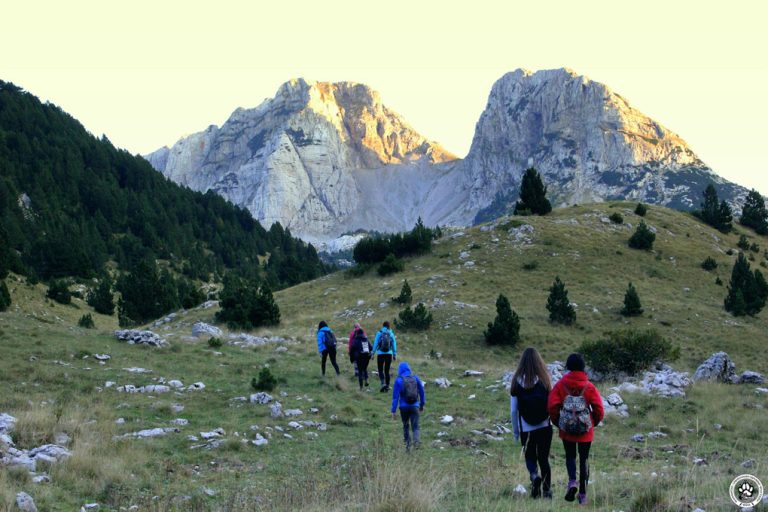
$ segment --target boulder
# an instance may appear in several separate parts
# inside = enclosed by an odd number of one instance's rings
[[[452,416],[448,415],[445,415],[440,418],[440,420],[441,424],[446,425],[453,423],[454,419]]]
[[[198,337],[202,335],[207,335],[215,337],[218,337],[222,335],[222,330],[215,326],[202,322],[198,322],[193,325],[192,330],[192,335]]]
[[[67,449],[65,447],[53,444],[47,444],[36,448],[29,450],[29,457],[36,460],[42,460],[48,462],[54,461],[54,462],[71,456],[71,452]]]
[[[266,445],[268,444],[268,440],[262,436],[263,435],[257,433],[254,440],[251,441],[252,444],[256,446],[261,446]]]
[[[757,372],[751,371],[744,371],[739,378],[739,384],[762,384],[766,381],[763,375]]]
[[[270,407],[270,414],[272,418],[275,418],[283,416],[282,406],[280,402],[274,402]]]
[[[446,378],[445,377],[441,377],[434,380],[433,383],[437,386],[442,389],[445,389],[451,386],[451,382]]]
[[[168,383],[169,386],[175,389],[180,389],[184,387],[184,385],[182,381],[178,380],[170,380]]]
[[[170,433],[177,433],[181,431],[178,428],[169,427],[165,428],[159,428],[145,429],[140,431],[123,434],[122,436],[117,436],[117,438],[150,438],[164,436]]]
[[[187,387],[187,390],[193,391],[197,391],[205,389],[206,385],[202,382],[197,382]]]
[[[483,372],[474,370],[465,370],[464,375],[464,377],[468,377],[481,376],[484,374]]]
[[[116,330],[114,333],[115,337],[120,341],[130,344],[143,344],[156,347],[163,347],[167,345],[167,341],[154,332],[147,330],[143,331],[139,330]]]
[[[0,433],[8,433],[12,431],[15,424],[17,420],[16,418],[6,413],[0,413]]]
[[[621,417],[629,417],[628,407],[618,393],[613,393],[603,398],[603,404],[605,415],[615,415]]]
[[[164,385],[148,385],[140,388],[139,391],[142,393],[153,393],[157,394],[170,392],[171,387]]]
[[[97,360],[101,362],[105,362],[111,359],[111,356],[107,354],[93,354],[93,357]]]
[[[289,417],[291,417],[303,415],[303,411],[299,409],[288,409],[284,411],[284,416]]]
[[[712,355],[699,366],[693,376],[693,380],[697,382],[702,381],[730,383],[738,383],[738,377],[736,376],[735,365],[726,352],[719,352]]]
[[[200,432],[200,438],[207,440],[220,437],[224,435],[225,435],[225,430],[220,427],[212,431],[206,432]]]
[[[189,424],[189,420],[182,418],[177,418],[171,421],[172,426],[173,425],[181,427],[182,426],[186,426]]]
[[[250,395],[250,402],[258,404],[267,404],[273,401],[273,397],[265,392],[258,392]]]
[[[33,499],[30,495],[24,492],[19,492],[16,496],[16,505],[19,510],[23,512],[37,512],[37,508]]]

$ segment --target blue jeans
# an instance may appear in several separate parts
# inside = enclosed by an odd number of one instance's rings
[[[400,407],[400,413],[403,424],[404,441],[408,449],[411,444],[411,438],[409,424],[413,432],[413,440],[414,444],[420,444],[420,433],[419,422],[420,412],[418,407],[408,407],[404,408]]]

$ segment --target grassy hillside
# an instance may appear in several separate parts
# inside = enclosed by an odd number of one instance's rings
[[[88,307],[79,301],[67,307],[45,301],[44,290],[11,277],[8,281],[14,302],[10,311],[0,314],[0,410],[20,419],[13,435],[18,446],[28,448],[52,441],[58,431],[71,435],[73,457],[50,468],[51,484],[33,484],[25,471],[0,469],[0,510],[11,510],[16,491],[31,493],[41,510],[72,510],[94,501],[109,511],[136,505],[142,510],[564,510],[572,507],[561,500],[566,479],[561,444],[553,440],[554,503],[532,502],[515,494],[514,487],[529,484],[519,446],[506,434],[500,442],[472,432],[508,422],[508,398],[499,380],[527,344],[539,347],[547,360],[562,359],[582,341],[628,324],[618,313],[628,281],[634,282],[647,314],[627,322],[634,327],[655,327],[683,349],[677,369],[691,370],[713,351],[726,349],[741,370],[768,371],[765,353],[768,312],[753,318],[733,318],[721,309],[726,288],[714,284],[716,273],[727,283],[738,234],[723,236],[684,214],[651,206],[646,222],[658,230],[655,252],[629,250],[625,243],[633,229],[601,221],[616,210],[635,226],[632,204],[582,206],[555,211],[550,217],[522,219],[535,228],[529,244],[515,241],[501,226],[487,232],[478,227],[440,240],[431,255],[407,261],[405,272],[384,278],[372,274],[354,280],[337,273],[275,294],[284,319],[280,327],[258,333],[296,340],[250,348],[227,345],[211,350],[204,339],[189,338],[196,320],[213,322],[215,308],[192,310],[155,329],[172,343],[170,348],[158,350],[120,344],[111,337],[115,319],[95,315],[97,330],[83,330],[73,326]],[[598,431],[592,455],[591,510],[682,510],[731,510],[726,488],[734,475],[749,471],[763,477],[768,459],[768,433],[758,427],[768,420],[766,395],[755,394],[755,386],[696,385],[680,400],[624,394],[630,418],[610,417]],[[412,285],[415,300],[446,302],[433,310],[435,326],[424,334],[398,333],[398,360],[408,360],[425,381],[447,376],[454,384],[446,390],[427,385],[427,409],[422,419],[423,449],[406,458],[402,448],[400,422],[389,419],[389,395],[358,391],[348,361],[340,356],[342,376],[321,378],[313,331],[323,318],[343,337],[356,319],[372,334],[380,322],[397,314],[387,299],[398,294],[404,277]],[[493,316],[497,293],[504,292],[521,318],[522,342],[516,349],[487,348],[482,341],[482,329]],[[305,414],[295,418],[270,418],[269,407],[231,400],[251,393],[250,380],[266,365],[280,380],[272,395],[287,408],[300,408]],[[577,325],[570,327],[550,326],[545,308],[547,290],[557,274],[563,279],[577,308]],[[117,393],[116,386],[153,384],[160,378],[205,383],[206,389],[149,395]],[[175,417],[190,421],[179,432],[153,439],[113,439],[117,435],[155,427],[170,427]],[[191,449],[204,441],[187,441],[187,436],[221,427],[226,431],[220,447]],[[663,431],[669,437],[634,444],[632,434]],[[266,447],[241,443],[257,433],[271,436]],[[699,267],[706,256],[713,256],[721,266],[711,274]],[[327,428],[287,426],[292,420],[322,422]],[[102,366],[89,355],[108,352],[113,358]],[[486,372],[480,377],[461,377],[469,368]],[[456,417],[450,427],[439,424],[444,413]],[[130,367],[151,369],[147,374],[128,373]],[[746,471],[740,464],[753,458],[756,466]],[[522,265],[536,261],[537,268],[525,271]],[[430,351],[442,352],[442,359],[429,358]],[[768,248],[768,238],[753,239]],[[605,395],[611,384],[598,386]]]

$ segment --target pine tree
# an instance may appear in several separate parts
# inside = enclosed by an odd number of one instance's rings
[[[6,284],[4,280],[0,280],[0,312],[6,311],[10,307],[11,303],[11,299],[9,291]]]
[[[749,315],[753,316],[759,313],[765,305],[768,298],[768,286],[763,275],[759,270],[751,271],[749,263],[743,253],[739,253],[733,268],[730,282],[728,288],[728,294],[724,301],[724,308],[735,316]]]
[[[259,287],[254,306],[251,312],[250,317],[251,324],[255,327],[276,325],[280,323],[281,314],[278,306],[274,299],[271,289],[266,284]]]
[[[636,230],[629,240],[629,247],[644,250],[651,250],[656,236],[647,226],[644,221],[641,221]]]
[[[638,316],[642,315],[643,311],[639,296],[635,287],[630,282],[624,298],[624,305],[620,313],[624,316]]]
[[[433,320],[432,314],[428,311],[423,303],[418,303],[413,309],[407,307],[399,313],[398,317],[394,321],[395,325],[398,329],[415,331],[424,330],[429,328]]]
[[[749,250],[750,246],[750,244],[747,238],[744,234],[741,234],[739,240],[737,243],[737,247],[742,250],[745,251]]]
[[[647,208],[644,204],[640,203],[638,203],[634,211],[635,214],[641,217],[645,216],[647,212]]]
[[[98,286],[93,290],[91,290],[87,297],[87,303],[98,313],[106,315],[113,315],[115,308],[114,300],[112,292],[112,281],[108,274],[105,273],[101,278]]]
[[[67,281],[63,279],[55,279],[50,282],[46,295],[46,297],[55,301],[61,304],[71,304],[71,293],[69,290]]]
[[[759,192],[753,189],[748,194],[742,210],[742,214],[740,219],[740,223],[745,226],[753,228],[759,234],[764,235],[768,234],[768,212],[763,198]]]
[[[561,323],[567,325],[574,323],[576,319],[576,313],[568,298],[568,293],[563,282],[557,276],[550,290],[550,294],[547,303],[547,309],[550,313],[550,321],[554,323]]]
[[[519,316],[512,310],[508,299],[501,293],[496,302],[497,315],[492,323],[488,323],[488,327],[484,334],[486,342],[490,345],[506,345],[513,346],[519,342],[520,338],[519,332],[520,326]]]
[[[544,184],[540,175],[535,168],[531,167],[524,173],[521,184],[520,193],[520,200],[515,204],[514,214],[517,215],[528,213],[538,215],[545,215],[551,212],[552,208],[551,204],[546,197],[547,188]]]
[[[732,228],[732,212],[730,207],[725,200],[719,201],[715,187],[710,183],[706,188],[703,195],[703,201],[701,204],[701,210],[693,213],[707,224],[715,228],[724,233],[730,232]]]
[[[412,291],[406,279],[402,286],[399,296],[392,299],[393,302],[399,304],[410,304],[412,299]]]

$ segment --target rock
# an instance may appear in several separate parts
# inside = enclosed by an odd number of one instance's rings
[[[763,375],[757,372],[751,371],[744,371],[739,378],[739,384],[762,384],[766,381]]]
[[[116,388],[118,392],[131,393],[136,393],[140,392],[140,388],[136,388],[138,387],[129,384],[127,385],[120,386]]]
[[[310,413],[315,414],[319,413],[319,408],[313,407],[309,409],[310,411]]]
[[[202,382],[197,382],[187,387],[187,390],[193,391],[197,391],[205,389],[206,385]]]
[[[547,365],[547,369],[550,374],[551,378],[553,384],[560,380],[566,372],[565,365],[562,361],[555,361]]]
[[[221,329],[215,326],[202,322],[198,322],[193,325],[192,330],[192,335],[198,337],[202,335],[208,335],[214,337],[219,337],[223,334]]]
[[[262,436],[263,435],[257,433],[254,440],[251,441],[252,444],[256,446],[261,446],[266,445],[268,444],[268,440]]]
[[[291,417],[303,415],[303,411],[299,409],[288,409],[283,412],[285,417]]]
[[[184,387],[184,385],[182,381],[178,380],[169,380],[168,385],[172,388],[176,389],[180,389]]]
[[[35,460],[42,460],[46,462],[58,461],[71,456],[71,452],[65,447],[53,444],[46,444],[28,451],[29,457]]]
[[[472,400],[476,399],[476,395],[474,394],[468,396],[468,400]]]
[[[99,503],[88,503],[90,504],[85,504],[81,507],[80,511],[83,512],[90,510],[98,510],[100,507]]]
[[[220,437],[226,434],[223,428],[220,427],[212,431],[206,432],[200,432],[200,437],[204,440],[208,440]]]
[[[476,265],[474,261],[467,261],[464,263],[464,267],[467,268],[472,268]]]
[[[178,413],[182,412],[185,408],[185,406],[177,403],[173,403],[175,404],[171,404],[171,408],[174,413]]]
[[[119,438],[148,438],[159,437],[164,436],[170,433],[176,433],[180,432],[178,428],[154,428],[150,429],[145,429],[140,431],[123,434],[122,436],[116,436]]]
[[[272,418],[275,418],[283,416],[282,406],[280,402],[274,402],[270,407],[270,413]]]
[[[138,390],[142,393],[157,393],[155,394],[165,393],[169,392],[171,388],[165,385],[149,385],[142,387]]]
[[[525,487],[521,484],[519,484],[515,487],[513,492],[519,495],[523,496],[527,495],[527,491]]]
[[[645,435],[637,433],[639,434],[634,434],[631,438],[632,441],[641,443],[646,441]]]
[[[655,439],[666,438],[667,434],[662,432],[656,431],[652,432],[647,433],[648,440],[649,439]]]
[[[249,402],[259,404],[267,404],[273,401],[273,397],[265,392],[259,392],[251,395]]]
[[[768,388],[765,388],[759,387],[755,389],[755,393],[760,394],[768,394]]]
[[[177,418],[173,420],[170,423],[176,426],[186,426],[190,423],[187,419],[181,418]]]
[[[115,424],[119,425],[123,425],[126,422],[124,418],[120,417],[115,420]]]
[[[440,420],[441,424],[446,425],[453,423],[454,419],[452,416],[448,415],[445,415],[440,418]]]
[[[301,424],[295,421],[292,421],[288,423],[288,425],[289,427],[295,429],[299,429],[303,428]]]
[[[462,251],[459,256],[460,259],[464,260],[470,257],[470,253],[466,251]]]
[[[33,499],[30,495],[24,492],[20,492],[16,494],[16,505],[19,510],[23,512],[37,512],[37,508]]]
[[[748,469],[754,468],[756,465],[756,461],[753,459],[748,459],[741,463],[741,467]]]
[[[56,445],[65,446],[69,445],[71,441],[71,437],[67,434],[63,432],[58,432],[54,434],[54,442]]]
[[[482,376],[484,373],[480,371],[472,370],[465,370],[464,374],[464,378],[465,377]]]
[[[106,381],[104,387],[106,388],[110,388],[114,386],[115,386],[116,382],[112,381]]]
[[[703,381],[731,383],[735,383],[739,381],[735,371],[735,365],[725,352],[718,352],[711,356],[698,367],[693,377],[694,382]]]
[[[17,420],[16,418],[6,413],[0,413],[0,433],[8,433],[12,431],[15,424]]]
[[[533,226],[528,224],[523,225],[518,227],[513,227],[508,230],[508,235],[513,238],[515,243],[524,245],[528,245],[533,243],[533,233],[535,232],[535,228]]]
[[[433,383],[437,386],[442,389],[445,389],[451,386],[451,382],[446,378],[445,377],[441,377],[434,380]]]
[[[154,332],[146,330],[147,331],[133,330],[117,330],[113,332],[118,341],[126,342],[129,344],[144,344],[156,347],[164,347],[168,345],[167,341]]]
[[[45,474],[41,474],[43,475],[36,475],[32,477],[32,482],[36,484],[50,483],[51,481],[51,477]]]
[[[139,367],[130,367],[128,368],[123,368],[123,370],[128,372],[131,373],[144,374],[148,373],[152,373],[152,370],[147,369]]]
[[[93,356],[96,360],[100,361],[105,362],[111,359],[111,356],[107,354],[93,354]]]
[[[213,497],[217,495],[217,492],[211,488],[203,487],[202,490],[202,492],[206,495],[210,497]]]
[[[613,393],[603,398],[603,403],[605,415],[615,415],[621,417],[628,417],[629,415],[628,407],[618,393]]]
[[[288,348],[284,346],[278,346],[275,350],[275,352],[282,353],[284,353],[288,351]]]

